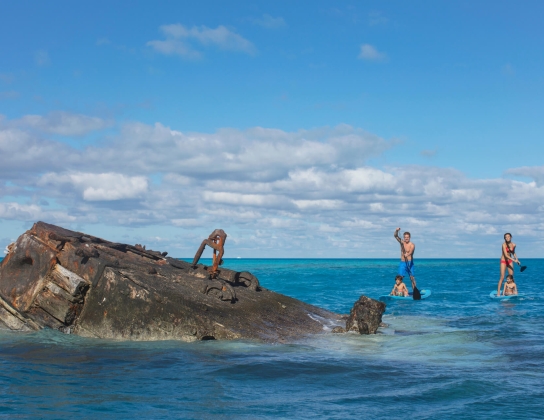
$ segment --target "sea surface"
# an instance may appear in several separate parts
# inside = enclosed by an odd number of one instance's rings
[[[514,302],[493,302],[488,294],[497,287],[500,261],[484,259],[416,260],[416,272],[419,289],[432,289],[432,295],[426,300],[389,302],[383,320],[389,325],[376,335],[326,334],[301,339],[296,343],[271,345],[247,341],[163,342],[119,342],[82,338],[49,330],[33,333],[0,332],[0,418],[62,418],[245,419],[275,418],[386,419],[396,418],[483,419],[497,418],[526,419],[544,418],[544,288],[538,285],[538,273],[544,273],[544,259],[522,260],[528,267],[524,273],[515,272],[518,289],[526,297]],[[317,259],[225,259],[225,267],[253,272],[265,287],[339,313],[347,313],[361,294],[376,298],[391,291],[398,264],[397,260]]]

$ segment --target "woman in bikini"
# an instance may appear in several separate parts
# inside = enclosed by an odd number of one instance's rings
[[[502,252],[500,264],[500,278],[498,283],[497,296],[500,296],[500,291],[503,280],[505,275],[506,269],[508,269],[509,275],[513,276],[514,272],[513,265],[515,263],[521,265],[516,255],[515,251],[516,245],[511,241],[513,236],[509,233],[507,233],[503,236],[505,241],[502,245]]]

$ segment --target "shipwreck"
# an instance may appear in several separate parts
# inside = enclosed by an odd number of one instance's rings
[[[29,331],[51,328],[69,334],[106,339],[127,340],[177,340],[190,341],[216,339],[251,339],[269,342],[289,342],[310,334],[351,331],[367,334],[374,334],[380,325],[385,304],[363,296],[356,302],[349,315],[337,314],[261,287],[257,278],[249,272],[238,272],[220,267],[212,277],[208,267],[202,264],[195,265],[169,257],[166,252],[147,250],[142,246],[111,242],[94,236],[41,222],[37,222],[8,247],[8,252],[0,266],[0,328],[18,331]]]

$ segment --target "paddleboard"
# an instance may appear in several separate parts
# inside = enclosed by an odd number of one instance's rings
[[[511,295],[503,296],[505,295],[497,296],[495,291],[491,291],[489,295],[491,299],[496,300],[502,300],[500,301],[507,300],[515,300],[524,297],[524,295],[520,294],[515,295]]]
[[[385,295],[380,296],[379,299],[380,301],[397,300],[413,300],[412,292],[408,294],[410,295],[406,297],[403,296]],[[422,289],[424,290],[420,290],[421,295],[421,299],[425,299],[428,298],[431,294],[431,290],[429,289]]]

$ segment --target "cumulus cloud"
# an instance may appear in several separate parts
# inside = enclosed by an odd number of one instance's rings
[[[379,51],[373,46],[369,44],[362,44],[360,48],[360,52],[358,58],[369,61],[381,61],[386,60],[387,56],[386,54]]]
[[[166,39],[149,41],[146,45],[151,47],[158,52],[167,55],[178,55],[185,58],[192,59],[199,59],[202,55],[202,51],[197,50],[200,47],[205,47],[214,46],[223,50],[247,53],[252,54],[256,53],[256,48],[251,42],[235,32],[222,25],[214,29],[203,26],[189,28],[180,24],[169,24],[160,27],[160,31],[164,34]]]
[[[79,157],[76,151],[61,143],[42,138],[32,133],[18,128],[4,127],[0,123],[0,174],[3,179],[13,180],[22,178],[27,179],[42,171],[55,169],[59,169],[66,165],[70,166],[79,162]]]
[[[131,177],[116,173],[89,173],[75,172],[66,174],[48,173],[42,176],[37,185],[43,186],[68,184],[81,192],[84,200],[89,201],[109,201],[139,198],[148,190],[148,182],[146,178],[141,176]]]
[[[397,143],[347,125],[293,131],[256,127],[246,130],[222,129],[212,133],[181,132],[160,124],[127,123],[117,128],[115,136],[108,132],[108,141],[77,149],[46,137],[54,131],[37,130],[31,122],[21,123],[22,117],[15,126],[10,120],[0,120],[0,174],[4,181],[0,186],[0,219],[25,221],[44,220],[65,225],[98,223],[116,226],[169,226],[183,235],[159,246],[181,247],[180,242],[190,241],[191,254],[210,228],[221,227],[228,231],[232,246],[238,246],[254,256],[268,255],[303,256],[315,251],[315,255],[334,256],[359,255],[365,244],[353,238],[362,234],[372,241],[372,249],[365,248],[368,256],[391,248],[391,235],[396,225],[412,230],[429,255],[438,250],[443,241],[459,243],[460,251],[478,255],[479,249],[471,247],[484,243],[501,232],[511,230],[535,239],[543,234],[544,167],[512,168],[506,174],[531,178],[528,182],[509,179],[473,179],[454,169],[414,165],[372,166],[370,158],[382,155]],[[470,241],[462,239],[468,233]]]
[[[4,203],[0,203],[0,219],[11,220],[15,220],[33,222],[40,220],[46,219],[52,222],[63,223],[69,223],[74,221],[77,219],[63,211],[50,211],[44,210],[41,206],[34,204],[22,204],[15,202],[8,202]]]
[[[263,14],[261,18],[251,18],[250,21],[254,24],[265,28],[272,29],[286,26],[286,21],[281,17],[273,17],[267,14]]]
[[[27,115],[17,120],[11,122],[12,126],[32,128],[47,133],[57,134],[65,136],[81,136],[89,133],[93,131],[100,130],[111,126],[113,122],[104,120],[100,118],[60,111],[54,111],[45,116],[37,115]]]
[[[516,176],[532,178],[538,186],[544,186],[544,166],[537,166],[529,167],[525,166],[527,167],[514,168],[506,170],[505,174]]]
[[[32,220],[39,216],[42,212],[40,206],[34,205],[23,205],[18,203],[12,202],[6,203],[0,203],[0,218],[9,220],[11,219],[28,221],[26,220]]]

